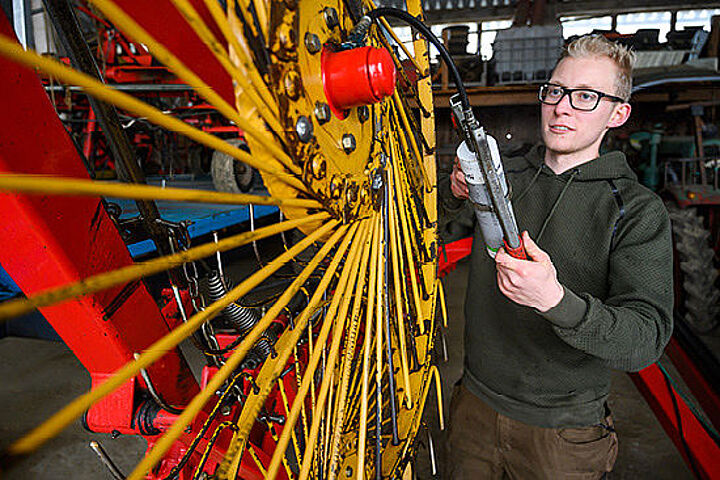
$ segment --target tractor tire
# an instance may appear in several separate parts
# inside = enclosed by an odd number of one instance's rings
[[[211,169],[211,176],[216,190],[221,192],[234,193],[246,193],[253,187],[255,176],[255,170],[248,165],[235,159],[226,153],[217,150],[212,154]],[[227,142],[249,152],[246,142],[239,140],[232,140]]]
[[[715,254],[710,245],[710,233],[704,226],[703,218],[695,208],[680,209],[675,204],[667,204],[672,226],[674,246],[677,257],[675,260],[680,277],[675,280],[676,288],[681,288],[681,298],[682,304],[678,306],[683,319],[692,330],[699,334],[706,334],[718,327],[720,308],[720,291],[716,283],[718,276],[718,270],[715,264]]]

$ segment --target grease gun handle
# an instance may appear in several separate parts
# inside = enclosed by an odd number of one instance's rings
[[[518,246],[512,247],[508,244],[507,239],[503,239],[505,251],[512,257],[523,260],[528,260],[527,252],[526,252],[523,241],[521,236],[517,237]]]

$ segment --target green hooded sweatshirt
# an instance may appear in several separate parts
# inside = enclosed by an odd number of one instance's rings
[[[661,355],[672,333],[673,277],[671,232],[668,214],[660,198],[639,183],[621,152],[612,152],[558,175],[543,163],[544,147],[536,147],[524,156],[505,160],[505,169],[514,192],[513,204],[520,231],[526,230],[541,249],[549,254],[566,293],[560,303],[545,313],[516,304],[505,297],[498,288],[494,261],[486,252],[483,240],[477,228],[472,256],[465,310],[466,321],[464,382],[468,389],[499,412],[522,422],[543,427],[573,427],[597,424],[605,418],[604,406],[610,389],[611,369],[637,371],[655,362]]]

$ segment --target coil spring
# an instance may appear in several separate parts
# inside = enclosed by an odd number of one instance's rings
[[[255,310],[243,307],[233,302],[226,306],[222,311],[225,317],[240,334],[244,334],[252,328],[260,319],[258,314]],[[212,301],[216,301],[227,295],[227,290],[218,272],[213,270],[208,276],[208,280],[209,296]]]

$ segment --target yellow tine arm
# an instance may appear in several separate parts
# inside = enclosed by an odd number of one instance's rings
[[[168,67],[182,80],[189,85],[222,114],[242,129],[244,134],[249,136],[261,143],[270,151],[288,168],[295,173],[299,173],[299,169],[291,162],[289,157],[281,150],[277,146],[266,132],[259,131],[251,125],[228,103],[172,53],[156,40],[143,28],[114,3],[110,0],[90,0],[106,17],[131,37],[147,46],[153,56]],[[247,83],[246,77],[235,69],[230,73],[232,78],[241,84],[271,128],[276,131],[282,130],[277,119],[267,108],[263,109],[264,104],[251,89],[245,87]]]
[[[113,376],[90,391],[80,396],[22,438],[11,445],[8,450],[9,455],[24,455],[33,451],[60,432],[94,404],[156,361],[188,337],[205,322],[215,316],[225,307],[250,291],[313,242],[322,237],[338,225],[338,221],[332,220],[321,227],[312,234],[259,271],[234,288],[222,299],[208,306],[205,310],[194,315],[187,321],[153,344],[134,360],[118,370]],[[254,343],[257,336],[250,332],[244,343],[240,345],[238,350],[249,340]],[[184,412],[189,412],[191,420],[196,412],[190,410],[192,402]],[[210,391],[212,395],[220,385],[211,390],[206,389],[199,394]]]
[[[412,397],[412,389],[409,377],[409,370],[407,356],[406,337],[402,291],[401,271],[400,263],[401,261],[397,238],[397,226],[395,218],[397,214],[392,193],[395,189],[395,180],[392,174],[388,175],[390,185],[388,189],[389,195],[388,201],[389,205],[390,249],[393,269],[395,304],[398,326],[399,349],[401,364],[401,370],[404,387],[404,394],[407,408],[411,409],[413,404]]]
[[[210,148],[221,151],[259,170],[276,176],[280,180],[298,190],[305,192],[306,188],[302,182],[293,175],[265,162],[261,162],[246,152],[233,146],[219,138],[195,128],[176,118],[167,115],[155,108],[129,95],[109,87],[85,74],[76,71],[59,62],[30,51],[23,50],[21,46],[6,36],[0,34],[0,54],[16,62],[31,68],[37,68],[67,84],[78,86],[90,95],[98,99],[114,105],[140,117],[144,117],[152,123],[183,135]]]
[[[256,417],[265,401],[277,378],[285,367],[293,346],[297,344],[306,324],[314,310],[314,305],[313,309],[305,308],[300,318],[296,320],[295,328],[279,339],[276,348],[278,356],[265,362],[255,381],[261,390],[256,394],[251,394],[246,401],[238,422],[241,426],[226,453],[224,461],[218,471],[218,477],[235,478],[239,467],[241,456],[252,425],[251,419]],[[293,283],[266,314],[275,317],[280,313],[281,308],[276,309],[276,305],[285,299],[290,300],[330,251],[339,238],[334,236],[329,242],[324,245]],[[318,288],[311,300],[315,300],[315,306],[319,302],[335,271],[357,231],[360,223],[356,223],[350,227],[332,261],[333,268],[327,271],[323,277],[325,281],[325,287],[322,291]]]
[[[145,456],[128,478],[128,480],[139,480],[144,477],[163,456],[208,401],[235,370],[250,349],[272,322],[290,298],[281,297],[272,308],[277,307],[281,300],[285,302],[275,310],[269,310],[248,334],[228,358],[225,363],[211,379],[203,390],[196,395],[171,427]],[[254,274],[232,290],[222,299],[213,305],[221,304],[223,308],[251,289],[244,285],[254,287],[312,243],[327,234],[335,225],[334,220],[319,230],[314,232],[265,267]],[[346,227],[340,227],[330,239],[338,239],[344,232]],[[321,229],[325,231],[318,235]]]
[[[215,204],[240,205],[252,204],[310,208],[317,208],[322,206],[317,200],[296,198],[284,198],[269,196],[178,188],[161,187],[149,185],[123,183],[28,174],[16,174],[0,173],[0,190],[40,194],[95,196],[100,196],[140,200],[144,199]]]
[[[357,242],[348,254],[346,265],[342,273],[328,310],[325,321],[318,335],[317,342],[318,347],[313,350],[308,361],[303,378],[288,416],[280,438],[268,468],[269,478],[274,478],[289,441],[289,431],[294,428],[311,384],[322,353],[320,346],[324,344],[326,340],[333,322],[338,305],[343,297],[342,293],[346,288],[350,271],[354,269],[352,263],[359,249]],[[325,274],[319,286],[325,288],[318,288],[311,299],[310,304],[317,305],[322,298],[324,292],[327,288],[346,250],[351,235],[348,235],[347,241],[341,255],[336,255],[328,270],[329,275]],[[306,324],[314,310],[306,307],[298,321],[302,321]],[[306,448],[303,458],[303,463],[307,460],[312,451]],[[292,340],[297,341],[299,335]],[[316,407],[313,412],[319,411]],[[297,325],[294,330],[299,330]]]
[[[443,321],[443,325],[446,329],[448,326],[448,318],[444,292],[444,287],[440,278],[436,279],[437,290],[437,294],[439,298],[442,315]]]
[[[92,276],[73,283],[44,290],[30,297],[10,300],[0,304],[0,322],[32,311],[37,308],[48,306],[82,295],[86,295],[147,276],[174,268],[186,263],[250,243],[257,240],[310,223],[314,220],[326,219],[329,214],[321,213],[300,219],[287,221],[261,228],[252,232],[246,232],[223,239],[217,243],[211,242],[174,254],[154,259],[141,263],[132,264],[122,268]]]

